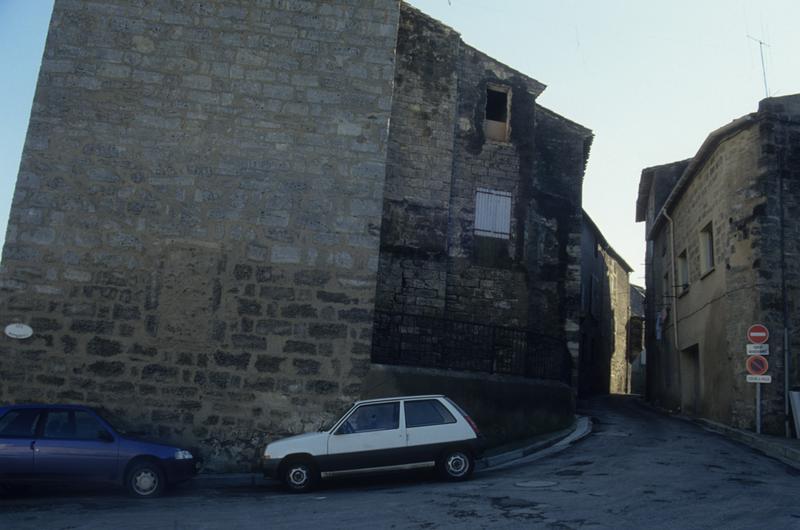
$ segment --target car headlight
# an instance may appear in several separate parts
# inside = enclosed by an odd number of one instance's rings
[[[184,460],[193,459],[193,456],[190,451],[184,450],[180,449],[182,450],[176,450],[174,457],[177,460]]]

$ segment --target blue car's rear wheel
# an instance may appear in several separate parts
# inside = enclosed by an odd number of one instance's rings
[[[163,472],[157,463],[146,461],[142,461],[133,464],[126,475],[125,485],[129,493],[133,496],[141,498],[152,498],[160,496],[164,491],[166,479]]]

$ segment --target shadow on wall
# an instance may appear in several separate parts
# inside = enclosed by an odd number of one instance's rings
[[[365,380],[362,393],[362,399],[410,395],[433,394],[444,394],[461,406],[477,423],[489,446],[493,446],[534,436],[543,433],[555,431],[568,427],[574,419],[575,403],[572,389],[563,383],[517,377],[373,364]]]

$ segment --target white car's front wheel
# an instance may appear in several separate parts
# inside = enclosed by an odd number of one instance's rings
[[[298,493],[308,492],[315,487],[319,479],[319,473],[314,462],[309,459],[297,459],[289,462],[283,466],[282,478],[285,485],[290,491]]]

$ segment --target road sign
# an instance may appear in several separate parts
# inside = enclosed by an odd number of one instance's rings
[[[768,329],[764,325],[760,324],[754,324],[748,329],[747,334],[747,339],[750,343],[757,344],[763,344],[767,342],[769,337]]]
[[[768,370],[769,366],[768,362],[766,358],[760,355],[755,355],[747,358],[746,365],[747,372],[752,375],[760,376],[765,374]]]
[[[769,355],[769,344],[746,344],[747,351],[747,355]]]
[[[746,375],[746,379],[748,383],[771,383],[772,379],[770,375]]]

